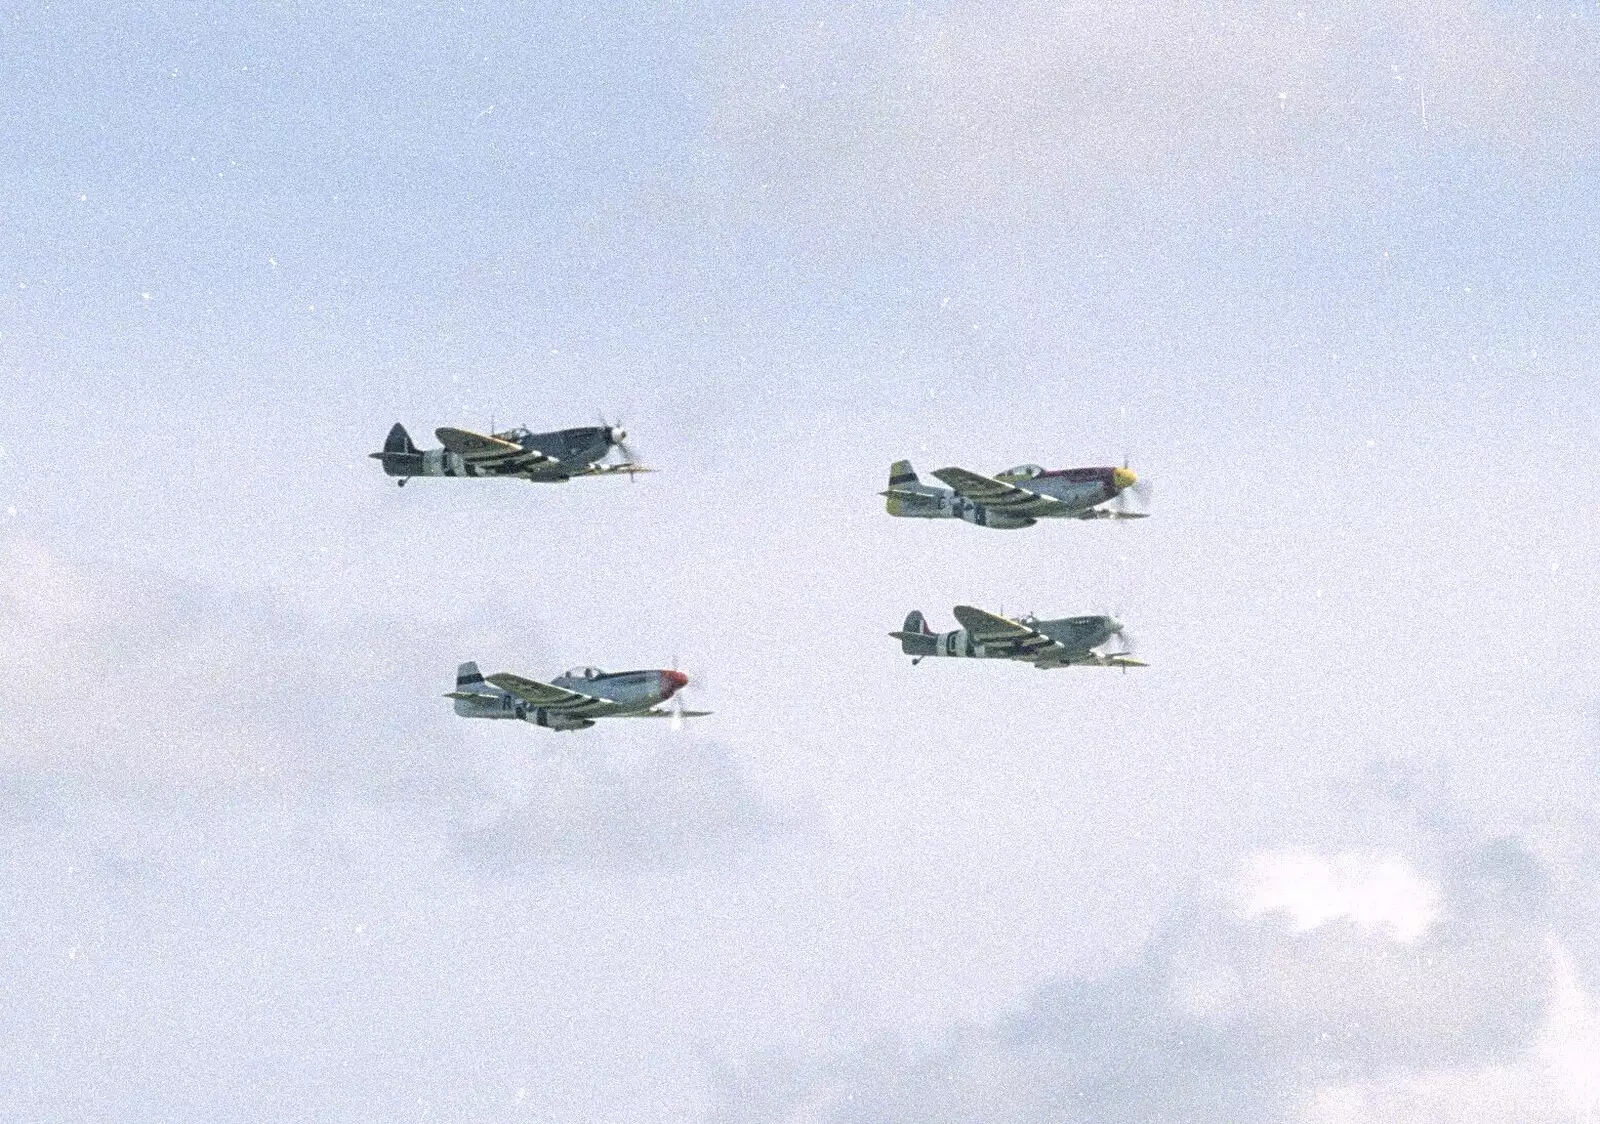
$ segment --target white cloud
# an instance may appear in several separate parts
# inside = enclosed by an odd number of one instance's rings
[[[1600,1024],[1593,999],[1578,981],[1569,952],[1552,940],[1548,980],[1548,1005],[1537,1035],[1516,1060],[1394,1073],[1370,1080],[1320,1083],[1305,1091],[1294,1116],[1298,1124],[1431,1124],[1440,1120],[1460,1124],[1565,1124],[1592,1119],[1600,1086]]]
[[[1331,858],[1291,852],[1275,852],[1255,856],[1247,862],[1242,909],[1248,919],[1279,913],[1287,915],[1298,930],[1307,931],[1344,918],[1366,933],[1386,932],[1399,943],[1411,943],[1423,936],[1439,916],[1439,891],[1398,858],[1345,853]]]
[[[1594,1070],[1595,1010],[1555,942],[1538,898],[1527,893],[1533,854],[1512,838],[1433,846],[1425,857],[1443,873],[1437,883],[1423,879],[1408,858],[1351,851],[1328,858],[1287,850],[1245,859],[1246,908],[1207,899],[1178,904],[1141,963],[1100,974],[1068,974],[1036,990],[1020,1013],[987,1026],[956,1028],[941,1046],[920,1052],[886,1043],[807,1067],[796,1064],[733,1075],[725,1119],[1031,1121],[1220,1119],[1295,1124],[1368,1124],[1446,1120],[1503,1123],[1572,1119]],[[1277,912],[1291,917],[1292,927],[1260,923]]]
[[[1554,965],[1553,995],[1546,1022],[1536,1049],[1536,1058],[1552,1074],[1563,1093],[1566,1107],[1590,1119],[1600,1101],[1600,1014],[1594,996],[1583,987],[1570,953],[1558,944],[1554,944],[1552,958]]]

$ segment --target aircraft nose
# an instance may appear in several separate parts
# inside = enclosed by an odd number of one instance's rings
[[[1132,487],[1138,480],[1137,475],[1130,469],[1126,467],[1113,468],[1113,485],[1119,491]]]
[[[687,675],[677,670],[667,670],[662,672],[662,676],[668,687],[669,695],[683,688],[688,685],[689,679]]]
[[[610,443],[614,445],[621,444],[626,440],[627,434],[625,430],[619,427],[608,427],[607,436]]]

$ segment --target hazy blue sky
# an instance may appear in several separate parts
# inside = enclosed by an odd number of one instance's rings
[[[1600,10],[1592,4],[987,4],[891,5],[91,5],[0,5],[0,1117],[46,1121],[410,1120],[1546,1122],[1585,1120],[1600,1096],[1600,699],[1597,435],[1600,430]],[[899,456],[922,468],[1121,462],[1155,480],[1154,519],[1013,533],[888,519],[876,493]],[[581,424],[621,417],[657,475],[551,487],[430,480],[399,490],[367,458],[391,425]],[[459,660],[541,676],[575,664],[661,667],[676,656],[716,714],[679,735],[646,722],[568,734],[456,720],[441,697]],[[957,602],[1046,615],[1117,611],[1153,666],[1137,675],[905,660],[885,634],[917,607],[943,628]]]

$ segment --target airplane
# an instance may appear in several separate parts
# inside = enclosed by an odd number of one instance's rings
[[[476,663],[469,661],[458,666],[455,690],[443,696],[454,700],[454,711],[463,717],[519,720],[554,730],[577,730],[592,727],[595,719],[609,717],[670,718],[676,730],[684,718],[707,716],[712,712],[684,709],[681,697],[673,709],[659,707],[689,684],[689,677],[677,670],[641,670],[609,673],[593,667],[575,668],[545,684],[506,672],[483,677]]]
[[[1020,619],[1012,619],[969,606],[956,606],[953,612],[962,629],[937,635],[930,630],[920,610],[908,614],[901,629],[888,635],[901,640],[903,653],[912,656],[915,665],[928,656],[1007,659],[1028,662],[1042,670],[1071,666],[1144,667],[1149,665],[1132,657],[1131,651],[1104,653],[1094,651],[1117,636],[1128,647],[1122,624],[1110,616],[1086,616],[1044,621],[1030,614]]]
[[[941,468],[932,474],[950,487],[946,489],[923,484],[909,461],[901,460],[891,466],[888,489],[880,494],[886,497],[886,510],[893,516],[917,518],[958,518],[977,525],[1000,529],[1028,528],[1041,518],[1104,519],[1134,519],[1147,517],[1146,513],[1126,511],[1125,493],[1130,489],[1142,498],[1148,494],[1148,485],[1140,486],[1139,477],[1126,466],[1047,470],[1033,463],[1016,466],[991,478],[959,467]],[[1114,499],[1120,503],[1114,511],[1098,506]]]
[[[386,475],[399,478],[401,488],[413,476],[484,477],[511,477],[537,482],[561,482],[577,476],[625,473],[632,475],[653,471],[637,463],[626,441],[627,434],[619,425],[606,424],[535,434],[523,426],[487,435],[447,426],[434,431],[443,449],[418,450],[402,424],[396,423],[388,434],[383,451],[368,455],[381,461]],[[619,463],[601,463],[614,447],[627,459]]]

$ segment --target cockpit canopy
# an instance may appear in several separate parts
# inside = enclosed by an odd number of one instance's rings
[[[1045,471],[1042,466],[1035,464],[1024,464],[1012,467],[999,475],[1003,477],[1017,479],[1030,479],[1040,476]]]
[[[515,443],[520,443],[522,439],[531,436],[531,431],[524,426],[517,426],[510,429],[492,434],[497,438]]]
[[[593,680],[601,677],[605,674],[601,669],[592,666],[570,669],[565,674],[565,678],[572,680]]]

